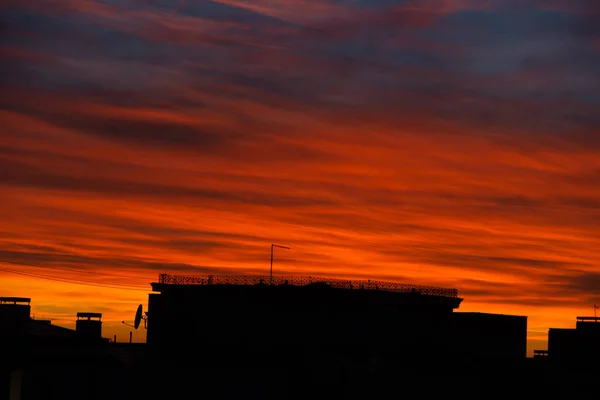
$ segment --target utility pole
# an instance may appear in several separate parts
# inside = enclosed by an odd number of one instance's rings
[[[270,285],[274,284],[273,283],[273,264],[274,248],[276,247],[289,250],[291,249],[289,247],[273,244],[271,244],[271,249],[270,268]]]

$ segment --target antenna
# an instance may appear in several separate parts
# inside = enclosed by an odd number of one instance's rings
[[[290,247],[275,244],[271,244],[271,250],[270,269],[270,285],[274,284],[273,283],[273,259],[274,249],[275,247],[285,249],[290,250]]]

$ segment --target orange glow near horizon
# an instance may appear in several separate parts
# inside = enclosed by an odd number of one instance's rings
[[[566,36],[582,54],[553,54],[553,19],[600,18],[598,13],[584,13],[575,5],[560,7],[533,1],[528,15],[499,1],[402,1],[392,10],[368,7],[371,2],[295,1],[215,1],[203,6],[181,1],[170,10],[135,1],[117,5],[91,0],[58,2],[6,2],[5,38],[0,45],[2,72],[0,79],[0,296],[30,297],[35,318],[52,318],[56,324],[73,327],[77,311],[102,311],[105,337],[127,338],[137,304],[146,306],[150,285],[160,273],[203,274],[268,274],[271,242],[289,246],[291,251],[276,251],[275,273],[382,280],[457,288],[464,301],[459,310],[528,315],[528,354],[546,347],[548,327],[574,327],[576,316],[593,314],[593,304],[600,304],[600,155],[599,76],[573,60],[600,60],[597,37]],[[498,37],[483,44],[476,38],[491,34],[473,15],[493,26],[497,18],[531,18],[518,48]],[[375,23],[384,34],[380,37],[367,28]],[[133,340],[146,340],[142,328]]]

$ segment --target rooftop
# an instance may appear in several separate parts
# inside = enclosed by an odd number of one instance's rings
[[[53,337],[70,338],[74,338],[76,334],[75,330],[51,324],[49,321],[37,320],[29,320],[27,327],[27,334],[38,337]]]
[[[282,285],[305,286],[317,284],[324,284],[332,288],[354,290],[375,290],[388,292],[405,293],[412,293],[422,295],[458,298],[458,289],[426,286],[380,281],[370,280],[346,280],[306,276],[276,276],[278,277],[258,276],[228,275],[178,275],[160,274],[158,285],[165,285],[271,285],[278,286]]]

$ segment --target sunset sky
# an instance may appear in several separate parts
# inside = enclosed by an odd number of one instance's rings
[[[291,250],[275,249],[274,273],[386,280],[457,288],[464,300],[460,310],[529,315],[529,350],[545,347],[548,327],[573,327],[576,315],[593,315],[593,303],[600,304],[600,1],[593,0],[253,0],[1,0],[0,13],[0,296],[31,296],[35,318],[53,318],[58,325],[73,326],[77,310],[104,313],[104,336],[127,339],[129,330],[120,320],[132,321],[138,303],[146,306],[150,283],[161,273],[269,274],[270,243],[290,246]],[[143,328],[134,339],[144,340]]]

